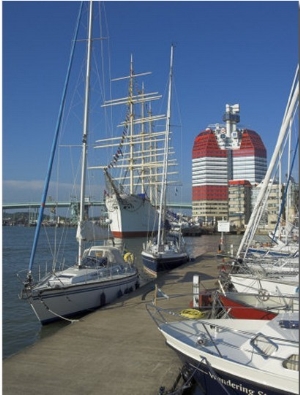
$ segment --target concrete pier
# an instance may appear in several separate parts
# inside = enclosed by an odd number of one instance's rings
[[[3,395],[30,395],[34,394],[47,395],[59,394],[68,395],[157,395],[161,386],[171,390],[182,365],[175,351],[168,347],[146,309],[145,305],[153,301],[155,285],[168,295],[186,294],[186,305],[177,307],[188,308],[188,304],[192,299],[193,276],[199,274],[201,290],[217,288],[216,281],[218,274],[216,252],[202,251],[195,260],[150,282],[131,294],[123,297],[115,303],[96,311],[65,327],[53,335],[41,340],[17,354],[3,361]]]

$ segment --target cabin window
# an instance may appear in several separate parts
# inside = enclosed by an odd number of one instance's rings
[[[287,369],[299,371],[299,354],[292,354],[290,357],[283,361],[283,367]]]
[[[268,338],[262,334],[258,334],[256,337],[251,340],[250,344],[260,353],[265,357],[272,355],[278,348],[278,346]]]

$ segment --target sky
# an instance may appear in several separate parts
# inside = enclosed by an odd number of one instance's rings
[[[149,90],[161,92],[165,90],[169,69],[170,47],[174,43],[174,83],[181,137],[175,141],[175,149],[180,168],[182,185],[179,198],[185,203],[191,203],[192,182],[192,151],[194,138],[210,124],[221,123],[226,104],[240,103],[241,125],[256,131],[261,137],[266,147],[269,161],[275,146],[298,61],[298,1],[292,1],[126,1],[109,1],[103,3],[109,38],[111,76],[116,77],[127,75],[131,53],[134,59],[135,73],[152,71]],[[12,203],[39,202],[41,198],[62,91],[66,73],[72,39],[80,3],[75,1],[2,1],[2,24],[3,28],[2,55],[3,92],[2,99],[2,150],[3,154],[2,169],[3,184],[2,193],[3,204]]]

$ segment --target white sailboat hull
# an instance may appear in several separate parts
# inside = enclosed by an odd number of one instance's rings
[[[294,295],[299,293],[299,286],[297,278],[292,276],[288,279],[287,277],[280,279],[281,278],[276,279],[268,278],[252,277],[248,275],[238,274],[230,274],[230,281],[234,286],[237,292],[246,293],[252,293],[257,292],[261,294],[267,298],[269,294],[270,295]]]
[[[158,226],[158,213],[156,209],[147,198],[142,195],[121,195],[121,199],[118,199],[116,195],[111,196],[107,196],[105,200],[106,207],[107,209],[111,232],[115,238],[127,238],[144,237],[150,234],[157,232]]]
[[[247,262],[247,266],[253,271],[260,273],[276,274],[281,275],[289,274],[293,274],[297,275],[299,272],[299,258],[294,258],[278,259],[273,259],[268,262],[267,260],[259,262],[255,261]]]
[[[56,320],[69,317],[92,310],[94,310],[112,302],[123,295],[134,291],[138,286],[138,275],[136,271],[133,271],[132,275],[123,276],[123,275],[118,276],[114,279],[111,278],[99,279],[97,281],[80,284],[61,287],[48,288],[36,287],[28,294],[28,300],[41,324],[47,324]]]
[[[96,59],[92,58],[93,49],[92,44],[94,40],[92,36],[93,30],[93,24],[96,20],[93,16],[93,2],[88,2],[88,12],[85,84],[84,95],[84,110],[82,122],[83,127],[81,139],[81,173],[79,202],[73,208],[72,219],[78,221],[78,227],[76,237],[78,244],[78,250],[77,263],[62,270],[55,271],[56,266],[67,266],[64,253],[60,257],[60,240],[69,241],[65,235],[59,240],[54,236],[55,245],[51,248],[52,266],[50,273],[45,263],[45,276],[41,278],[41,272],[39,268],[32,271],[40,230],[42,223],[45,204],[57,148],[60,140],[60,135],[65,129],[63,114],[69,112],[65,105],[69,102],[68,98],[67,87],[73,76],[71,72],[77,40],[77,31],[73,42],[69,65],[57,125],[54,136],[47,175],[40,208],[30,261],[27,275],[23,282],[22,297],[30,303],[37,317],[42,324],[90,311],[112,302],[124,294],[134,291],[139,285],[139,277],[138,270],[129,262],[125,261],[120,250],[110,245],[101,245],[86,247],[91,242],[110,241],[111,235],[93,222],[89,221],[89,200],[86,187],[87,177],[87,170],[88,138],[90,114],[90,94],[91,76],[96,70],[92,71],[91,66]],[[86,12],[81,7],[78,22]],[[74,137],[72,132],[72,142]]]

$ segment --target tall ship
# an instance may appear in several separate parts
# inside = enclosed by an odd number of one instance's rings
[[[112,81],[128,79],[128,95],[119,99],[114,99],[104,102],[103,107],[114,106],[126,106],[126,118],[118,125],[121,130],[118,135],[96,141],[95,149],[113,149],[111,161],[107,164],[98,165],[93,167],[104,171],[106,186],[104,197],[108,219],[112,235],[116,238],[129,238],[146,237],[152,234],[156,234],[158,229],[159,215],[158,211],[161,182],[163,175],[163,163],[166,129],[166,114],[154,115],[152,109],[152,102],[163,98],[158,92],[146,93],[143,84],[139,85],[137,81],[139,77],[145,76],[151,72],[135,74],[133,66],[133,58],[131,55],[130,64],[130,71],[128,76],[117,78]],[[168,162],[169,174],[178,174],[174,167],[177,166],[176,159],[171,157]],[[169,147],[169,154],[173,155],[173,150]]]

